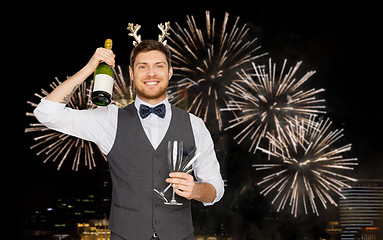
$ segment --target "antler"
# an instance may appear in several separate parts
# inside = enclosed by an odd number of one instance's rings
[[[166,45],[167,41],[166,39],[165,41],[166,36],[171,35],[166,31],[168,31],[170,26],[170,22],[168,21],[169,22],[165,22],[165,26],[161,23],[162,24],[158,24],[158,28],[161,30],[162,34],[159,34],[158,37],[158,41],[162,43],[164,44],[162,45]]]
[[[138,30],[141,28],[141,25],[137,24],[135,25],[132,23],[128,23],[128,25],[127,29],[132,32],[128,34],[130,35],[129,36],[135,37],[133,38],[137,41],[133,41],[133,45],[135,46],[141,42],[141,35],[137,35]]]

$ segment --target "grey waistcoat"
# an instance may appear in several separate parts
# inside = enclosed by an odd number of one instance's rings
[[[169,128],[164,138],[156,150],[152,146],[144,131],[134,104],[130,104],[126,108],[118,110],[118,118],[116,138],[113,146],[107,157],[109,164],[113,186],[112,195],[112,202],[109,226],[112,232],[129,240],[149,240],[155,231],[161,240],[181,240],[193,234],[190,201],[184,198],[176,196],[177,201],[183,202],[183,206],[172,206],[164,205],[162,199],[155,195],[154,188],[162,190],[168,185],[165,181],[169,173],[167,154],[167,146],[169,140],[183,141],[184,147],[184,152],[190,152],[195,146],[194,137],[188,113],[172,105],[172,116]],[[171,200],[172,188],[166,194],[166,199]]]

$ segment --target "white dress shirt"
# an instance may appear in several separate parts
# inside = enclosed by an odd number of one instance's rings
[[[59,103],[43,99],[34,111],[35,117],[44,125],[54,130],[96,143],[102,152],[107,155],[113,146],[117,130],[118,108],[115,104],[111,104],[105,107],[100,107],[90,110],[77,110],[66,107],[64,103]],[[215,154],[213,141],[210,134],[202,120],[194,115],[189,113],[192,129],[194,135],[196,148],[201,154],[194,164],[194,174],[198,182],[207,182],[214,186],[217,194],[216,199],[211,203],[204,203],[204,205],[211,205],[220,200],[224,192],[224,186],[220,171],[220,167]],[[154,106],[146,103],[136,96],[135,106],[138,112],[140,104],[144,104],[153,107],[158,105],[164,103],[166,107],[166,113],[163,119],[152,113],[144,119],[139,118],[144,130],[154,149],[158,147],[165,135],[169,127],[172,113],[170,104],[167,98],[162,102]]]

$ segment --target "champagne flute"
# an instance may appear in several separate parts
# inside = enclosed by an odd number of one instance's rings
[[[170,172],[178,172],[180,169],[182,164],[183,150],[183,142],[181,141],[169,141],[168,144],[168,163]],[[184,204],[183,203],[176,200],[175,197],[174,185],[173,184],[173,189],[172,198],[170,202],[165,202],[166,205],[175,205],[179,206]]]

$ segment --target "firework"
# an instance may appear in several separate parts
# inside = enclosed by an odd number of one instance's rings
[[[170,30],[174,33],[168,38],[170,41],[169,46],[173,54],[173,61],[174,75],[184,78],[168,88],[174,92],[169,95],[169,101],[175,104],[179,103],[187,97],[186,90],[194,99],[187,110],[202,118],[206,123],[209,111],[214,114],[218,122],[219,129],[221,130],[222,124],[220,109],[221,102],[225,102],[224,95],[224,87],[229,84],[236,71],[244,67],[244,63],[249,63],[266,54],[255,54],[260,47],[255,44],[256,38],[247,41],[249,28],[246,25],[240,26],[238,17],[232,22],[229,21],[229,14],[226,12],[222,23],[216,24],[215,18],[211,19],[209,11],[206,11],[206,26],[202,29],[198,28],[195,20],[193,16],[187,16],[187,28],[183,28],[177,23],[175,23],[176,27]]]
[[[114,103],[117,107],[122,108],[126,107],[126,106],[134,101],[135,95],[135,91],[134,86],[132,82],[128,76],[129,81],[126,80],[120,65],[116,65],[118,70],[113,69],[115,78],[115,80],[113,88],[113,99],[112,103]]]
[[[272,64],[271,59],[269,59],[269,67],[257,66],[253,63],[253,72],[249,72],[242,71],[237,73],[239,80],[234,80],[227,89],[226,93],[230,99],[227,103],[227,108],[223,108],[222,111],[232,111],[235,117],[229,121],[229,126],[224,129],[226,130],[242,126],[242,130],[233,138],[240,144],[248,137],[251,141],[251,145],[249,151],[255,153],[261,140],[268,133],[275,137],[282,138],[286,138],[287,133],[285,131],[286,127],[292,124],[303,121],[307,121],[311,116],[315,116],[320,113],[325,113],[323,103],[324,99],[316,99],[317,94],[324,91],[324,89],[313,89],[306,91],[302,90],[301,86],[316,72],[312,71],[308,72],[300,79],[296,79],[295,75],[301,63],[300,61],[286,72],[286,59],[278,76],[276,64]]]
[[[44,164],[50,159],[54,162],[61,158],[57,168],[59,170],[66,159],[74,155],[72,166],[72,170],[78,171],[79,164],[83,160],[85,165],[90,169],[96,166],[95,159],[95,150],[105,161],[107,160],[100,150],[97,145],[89,141],[55,131],[47,127],[40,123],[32,122],[25,130],[25,132],[36,132],[40,135],[34,138],[36,143],[29,148],[33,149],[41,148],[37,153],[37,155],[45,154]],[[117,70],[113,68],[115,79],[113,90],[113,97],[112,101],[118,108],[123,108],[132,102],[135,96],[135,91],[132,82],[125,79],[121,67],[117,64]],[[67,105],[67,107],[79,110],[90,109],[94,109],[96,106],[91,103],[90,98],[92,86],[92,80],[89,84],[85,81],[76,91]],[[50,94],[45,90],[41,88],[41,94],[35,93],[34,95],[41,99]],[[52,90],[62,83],[55,77],[55,81],[50,84]],[[26,103],[34,108],[39,104],[29,101]],[[33,113],[27,111],[26,115],[29,116],[34,117]]]
[[[72,136],[52,130],[43,125],[44,124],[34,122],[29,124],[29,126],[25,130],[26,133],[35,132],[40,136],[34,137],[35,144],[30,147],[30,149],[39,149],[36,155],[45,155],[44,163],[51,159],[54,162],[59,161],[57,169],[60,170],[64,162],[67,158],[71,158],[74,154],[72,165],[72,169],[77,171],[81,161],[90,169],[96,166],[95,159],[95,152],[100,152],[96,156],[100,156],[106,161],[105,157],[100,150],[94,143]],[[71,108],[80,110],[85,109],[92,109],[96,107],[90,102],[91,87],[88,87],[85,81],[76,91],[71,98],[67,106]],[[35,93],[36,96],[41,99],[50,94],[42,88],[41,94]],[[53,90],[62,83],[57,79],[49,85]],[[29,105],[35,108],[38,104],[27,100]],[[34,117],[33,113],[27,111],[26,115],[29,116]]]
[[[351,150],[351,144],[336,147],[343,135],[343,130],[330,130],[331,123],[328,119],[324,121],[316,122],[314,118],[310,118],[309,121],[302,121],[298,124],[287,126],[287,134],[285,139],[279,138],[267,132],[267,137],[272,147],[272,151],[266,149],[258,148],[263,152],[271,155],[275,162],[253,165],[257,171],[268,171],[268,175],[263,178],[257,185],[265,186],[261,193],[265,196],[270,195],[274,195],[272,203],[277,205],[277,211],[284,209],[288,205],[291,209],[291,213],[296,217],[298,214],[298,209],[304,209],[305,214],[308,214],[310,207],[314,214],[319,215],[317,204],[319,201],[326,210],[328,203],[338,206],[330,194],[335,193],[340,197],[345,198],[341,193],[341,188],[351,187],[344,182],[357,180],[346,175],[357,165],[357,158],[345,158],[341,155]]]

